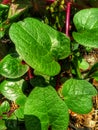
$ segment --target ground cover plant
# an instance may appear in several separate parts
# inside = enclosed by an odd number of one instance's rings
[[[69,111],[81,114],[85,114],[89,113],[92,109],[93,105],[92,98],[98,94],[97,89],[92,83],[92,79],[98,81],[98,62],[94,62],[91,64],[87,62],[84,56],[85,53],[89,53],[98,48],[98,8],[93,7],[83,9],[77,8],[80,7],[77,1],[58,1],[60,0],[50,1],[27,1],[25,0],[21,2],[20,0],[12,1],[8,1],[4,0],[6,1],[1,1],[0,8],[0,74],[0,130],[18,130],[22,129],[27,130],[67,130],[70,119],[69,118]],[[92,6],[92,3],[97,1],[89,1]],[[86,4],[82,3],[83,7]],[[71,5],[73,7],[71,10]]]

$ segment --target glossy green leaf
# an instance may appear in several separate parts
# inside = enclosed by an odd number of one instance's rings
[[[18,78],[25,74],[28,70],[30,68],[26,65],[23,65],[21,60],[18,58],[13,57],[10,55],[8,55],[4,57],[0,63],[0,74],[5,77],[10,78]]]
[[[64,83],[62,87],[63,87],[62,90],[62,94],[64,97],[65,102],[71,110],[78,113],[83,114],[90,112],[92,108],[92,96],[95,96],[97,93],[97,91],[88,81],[84,80],[72,79],[70,79],[68,80]]]
[[[38,130],[47,130],[50,125],[52,129],[53,130],[67,130],[68,122],[69,118],[68,113],[68,109],[66,105],[62,99],[58,96],[56,91],[55,91],[53,87],[49,86],[45,87],[35,87],[29,96],[26,102],[25,107],[24,114],[25,112],[25,118],[27,130],[33,130],[31,129]]]
[[[86,9],[82,10],[75,14],[73,21],[77,30],[77,32],[73,32],[73,36],[74,38],[79,44],[90,47],[96,47],[94,48],[98,47],[98,8],[89,8],[91,9]]]
[[[9,32],[11,40],[13,41],[16,47],[16,49],[19,54],[23,59],[28,64],[37,71],[43,74],[45,74],[51,76],[57,75],[60,71],[60,66],[57,61],[59,59],[63,59],[70,55],[70,41],[68,37],[64,34],[55,30],[52,28],[36,19],[32,18],[27,18],[23,21],[21,21],[12,25]]]
[[[4,101],[0,106],[0,108],[2,112],[2,113],[7,112],[10,110],[10,103],[9,105],[8,101]]]
[[[14,81],[16,80],[12,81],[8,80],[4,80],[0,85],[0,91],[4,96],[10,100],[15,101],[18,97],[23,96],[25,96],[22,91],[22,87],[24,84],[24,80]]]

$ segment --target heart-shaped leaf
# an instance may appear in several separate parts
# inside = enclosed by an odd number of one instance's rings
[[[8,55],[4,57],[0,63],[0,74],[5,77],[10,78],[18,78],[25,74],[28,70],[30,68],[26,65],[23,65],[21,60],[18,58],[13,57],[10,55]]]
[[[63,59],[70,55],[70,41],[68,37],[64,34],[55,30],[42,22],[36,19],[32,18],[27,18],[23,21],[21,21],[12,25],[9,32],[10,37],[15,44],[16,48],[16,49],[19,54],[23,59],[28,64],[37,71],[43,74],[51,76],[57,75],[60,71],[60,66],[57,61],[59,59]]]
[[[88,81],[84,80],[72,79],[67,80],[65,83],[64,83],[62,87],[63,87],[62,90],[62,94],[64,97],[64,99],[69,108],[70,109],[75,112],[82,114],[84,114],[90,112],[92,108],[92,96],[95,96],[97,93],[97,91]]]
[[[15,101],[19,96],[23,96],[24,97],[25,96],[22,91],[22,87],[24,84],[24,80],[14,81],[16,80],[12,81],[8,80],[4,80],[0,85],[0,91],[4,96],[10,100]]]
[[[29,96],[26,102],[25,107],[24,114],[25,112],[25,118],[27,130],[33,130],[31,129],[38,130],[47,130],[50,125],[52,129],[53,130],[66,130],[68,125],[69,116],[68,115],[68,109],[66,105],[62,99],[58,96],[54,88],[50,86],[46,86],[48,87],[35,87]]]
[[[74,38],[79,44],[90,47],[96,47],[94,48],[98,47],[98,8],[92,8],[90,9],[86,9],[82,10],[75,14],[73,21],[78,32],[73,32],[73,36]]]

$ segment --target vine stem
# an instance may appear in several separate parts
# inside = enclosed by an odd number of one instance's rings
[[[67,9],[65,10],[66,12],[66,25],[65,32],[68,37],[69,37],[69,33],[70,21],[70,14],[71,6],[71,2],[67,2]]]
[[[66,12],[66,18],[65,22],[66,20],[66,25],[65,32],[68,37],[69,37],[69,33],[70,19],[70,12],[71,6],[71,2],[67,2],[67,9],[65,10]],[[58,91],[60,84],[60,73],[57,77],[56,88],[57,92]]]
[[[31,67],[29,65],[29,67],[26,78],[24,79],[27,80],[34,78],[34,77]],[[23,62],[21,63],[25,65],[26,64],[25,61],[21,61]]]

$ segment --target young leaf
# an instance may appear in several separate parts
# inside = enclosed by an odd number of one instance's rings
[[[59,59],[63,59],[70,55],[70,41],[68,37],[64,34],[55,30],[52,28],[36,19],[32,18],[27,18],[23,21],[21,21],[12,25],[9,32],[10,37],[15,44],[16,48],[16,49],[19,54],[23,59],[28,64],[37,71],[43,74],[51,76],[57,75],[60,71],[60,66],[57,61]]]
[[[13,57],[10,55],[8,55],[4,57],[0,63],[0,74],[5,77],[10,78],[18,78],[25,74],[29,68],[27,65],[24,65],[20,62],[23,62],[18,58]]]
[[[0,92],[8,99],[14,101],[19,97],[22,96],[24,97],[25,96],[22,91],[22,87],[24,82],[24,80],[15,81],[5,80],[0,84]]]
[[[88,81],[84,80],[72,79],[70,79],[64,83],[62,87],[63,87],[62,90],[62,94],[64,97],[64,99],[69,108],[70,109],[75,112],[82,114],[84,114],[90,112],[92,108],[92,96],[95,96],[97,93],[97,91]]]
[[[25,112],[25,118],[27,130],[33,130],[31,129],[38,130],[37,125],[38,123],[39,129],[40,130],[47,130],[50,125],[52,129],[53,130],[66,130],[68,125],[69,116],[68,115],[68,109],[66,105],[62,99],[60,99],[53,87],[49,86],[45,87],[35,87],[29,96],[26,102],[25,107],[24,114]]]
[[[96,47],[94,48],[98,47],[98,8],[89,8],[91,9],[86,9],[82,10],[75,14],[73,21],[78,32],[73,32],[73,36],[74,38],[79,44],[90,47]]]
[[[87,70],[89,67],[89,66],[88,62],[84,59],[81,59],[81,57],[78,61],[79,68],[83,70]]]

